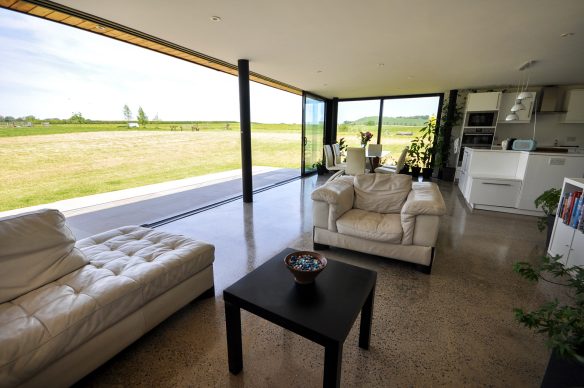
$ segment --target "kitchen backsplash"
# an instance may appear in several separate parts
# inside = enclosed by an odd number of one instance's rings
[[[499,145],[501,141],[507,138],[511,138],[532,139],[534,131],[534,119],[536,120],[535,136],[538,146],[552,146],[556,144],[560,146],[575,146],[584,147],[584,124],[578,124],[572,123],[568,124],[560,123],[564,116],[564,113],[537,113],[535,118],[533,116],[530,123],[521,124],[499,123],[496,128],[495,139],[494,143]]]

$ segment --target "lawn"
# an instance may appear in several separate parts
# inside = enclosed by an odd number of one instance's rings
[[[64,124],[16,128],[0,128],[0,211],[36,205],[66,199],[241,168],[239,122],[164,123],[150,124],[146,128],[130,129],[122,124]],[[301,143],[301,125],[252,123],[252,139],[253,165],[289,168],[300,168]],[[392,152],[391,156],[396,157],[404,146],[410,142],[412,136],[397,135],[398,132],[412,132],[416,135],[420,127],[383,126],[383,148]],[[358,132],[368,130],[376,134],[377,127],[362,125],[342,125],[337,138],[344,137],[350,146],[359,146]]]
[[[149,128],[145,130],[117,130],[116,125],[107,124],[61,125],[43,127],[0,129],[0,211],[30,206],[65,199],[117,190],[240,168],[241,162],[239,124],[230,122],[230,129],[225,129],[225,123],[199,127],[199,131],[186,130],[181,131],[166,129],[171,124],[166,124],[157,130]],[[300,168],[300,126],[259,124],[252,126],[253,165],[289,168]],[[188,125],[182,124],[184,130]]]

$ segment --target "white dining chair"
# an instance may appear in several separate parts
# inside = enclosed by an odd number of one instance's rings
[[[377,173],[394,174],[398,174],[399,172],[403,167],[405,163],[406,158],[409,147],[406,146],[402,151],[395,165],[383,165],[375,169],[376,174]]]
[[[358,175],[366,173],[366,167],[365,148],[357,147],[349,147],[347,150],[347,165],[345,171],[346,175]]]
[[[324,147],[325,159],[325,165],[327,169],[331,171],[335,171],[344,170],[346,167],[346,165],[342,163],[338,163],[334,156],[333,146],[326,144],[322,147]]]

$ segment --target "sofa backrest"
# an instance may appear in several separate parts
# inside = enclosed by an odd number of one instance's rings
[[[57,210],[43,209],[38,211],[8,217],[0,218],[0,303],[7,302],[57,279],[87,264],[88,260],[82,252],[75,247],[75,238],[70,230],[66,225],[64,215]]]
[[[356,176],[355,175],[354,182],[355,197],[353,207],[359,209],[385,214],[392,213],[400,213],[403,206],[412,187],[412,183],[411,176],[400,174],[365,174]]]

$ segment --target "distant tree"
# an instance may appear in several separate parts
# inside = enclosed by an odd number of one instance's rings
[[[141,106],[140,106],[138,110],[137,119],[140,126],[144,126],[145,127],[148,122],[148,118]]]
[[[368,120],[366,123],[367,126],[371,126],[375,125],[375,121],[373,120]]]
[[[129,123],[132,117],[132,113],[130,109],[126,103],[123,108],[123,113],[125,120]]]
[[[70,118],[69,121],[71,123],[78,124],[82,124],[86,122],[86,120],[82,115],[80,112],[74,112]]]
[[[15,120],[16,119],[12,116],[5,116],[4,119],[4,121],[9,122],[11,122]]]
[[[225,125],[225,130],[230,130],[230,125],[231,124],[227,123]]]

